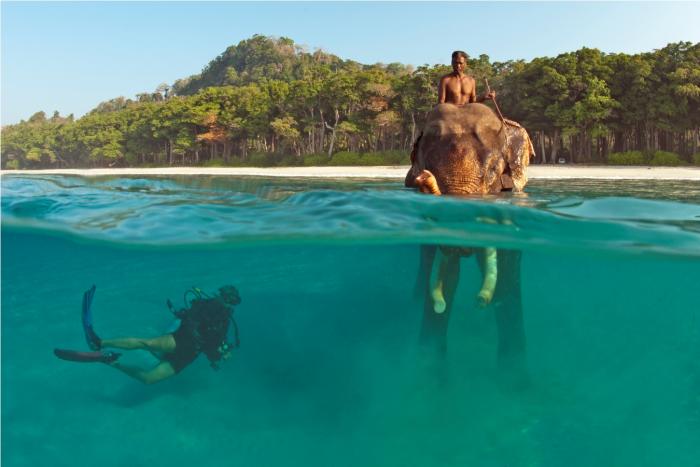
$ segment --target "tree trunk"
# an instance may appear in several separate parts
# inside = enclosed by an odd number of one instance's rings
[[[542,163],[546,163],[545,141],[545,135],[544,131],[540,131],[538,136],[539,136],[540,143],[541,157],[540,162]]]
[[[312,123],[309,127],[308,134],[308,149],[312,154],[316,152],[315,149],[315,142],[316,138],[315,131],[315,123]],[[310,109],[310,122],[314,122],[315,116],[313,105]]]
[[[572,163],[577,162],[577,157],[576,148],[574,144],[575,138],[575,136],[571,135],[573,136],[569,136],[569,148],[570,158]]]
[[[556,164],[557,160],[557,155],[559,147],[559,133],[558,129],[555,129],[551,141],[552,141],[551,146],[552,146],[551,153],[551,162]]]
[[[411,146],[415,141],[416,125],[415,117],[415,113],[411,111],[411,138],[410,142]]]
[[[318,151],[319,153],[323,151],[325,140],[325,120],[323,112],[320,108],[319,108],[321,129],[319,137],[319,143]]]
[[[331,131],[331,137],[328,152],[328,157],[330,158],[332,154],[334,144],[336,136],[336,131],[339,119],[339,111],[336,107],[335,112],[335,121],[333,127],[332,127],[324,120],[325,127]]]

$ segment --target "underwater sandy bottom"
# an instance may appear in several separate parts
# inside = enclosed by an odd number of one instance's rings
[[[523,294],[532,386],[521,391],[501,384],[495,362],[497,337],[492,313],[472,308],[478,278],[475,262],[466,260],[451,327],[448,357],[441,362],[417,346],[423,302],[411,290],[418,255],[416,246],[270,246],[258,248],[183,250],[131,250],[17,233],[3,234],[3,259],[2,332],[2,466],[150,465],[339,466],[473,465],[486,466],[697,466],[700,426],[697,315],[692,287],[699,271],[697,262],[524,252]],[[93,282],[98,286],[94,307],[96,327],[101,334],[160,333],[171,323],[164,301],[168,296],[179,305],[181,292],[195,283],[208,289],[233,281],[244,299],[237,312],[242,344],[235,357],[215,373],[202,358],[169,381],[146,387],[103,365],[75,364],[54,359],[53,346],[83,347],[79,321],[80,293]],[[128,355],[130,362],[148,363],[148,354]]]

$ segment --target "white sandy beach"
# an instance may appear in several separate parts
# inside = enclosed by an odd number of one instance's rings
[[[354,167],[295,167],[273,168],[215,168],[193,167],[135,168],[91,169],[25,170],[0,170],[0,175],[23,174],[46,175],[51,174],[89,176],[119,176],[198,175],[242,176],[332,178],[404,179],[409,166],[390,166]],[[610,180],[623,179],[656,180],[693,180],[700,181],[700,167],[657,167],[635,166],[614,167],[606,166],[535,165],[528,168],[529,179],[606,179]]]

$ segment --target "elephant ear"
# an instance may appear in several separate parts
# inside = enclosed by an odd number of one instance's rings
[[[420,174],[423,168],[418,166],[418,153],[419,143],[423,136],[422,131],[414,143],[410,156],[411,165],[405,178],[405,187],[410,188],[416,188],[416,184],[415,180]]]
[[[506,157],[507,167],[506,174],[509,176],[513,191],[518,192],[523,191],[528,181],[527,170],[531,157],[534,157],[535,153],[533,144],[526,130],[516,122],[510,120],[506,120],[506,129],[508,136],[508,146],[506,150]]]
[[[505,188],[509,188],[505,184],[504,174],[507,172],[507,166],[505,160],[505,154],[500,151],[490,151],[484,160],[482,169],[484,192],[493,193],[498,193]]]

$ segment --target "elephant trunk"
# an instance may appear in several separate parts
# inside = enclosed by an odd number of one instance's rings
[[[482,186],[482,182],[477,172],[470,172],[469,175],[464,176],[452,173],[440,173],[438,176],[439,184],[442,188],[442,192],[446,194],[464,195],[467,194],[480,194],[484,193]]]
[[[427,170],[423,170],[415,179],[415,184],[422,193],[431,194],[439,196],[442,194],[438,185],[437,181],[435,177],[431,172]]]
[[[493,298],[497,282],[498,269],[497,264],[497,248],[485,247],[479,256],[483,255],[482,259],[483,281],[481,289],[477,296],[479,306],[485,306],[489,304]]]

